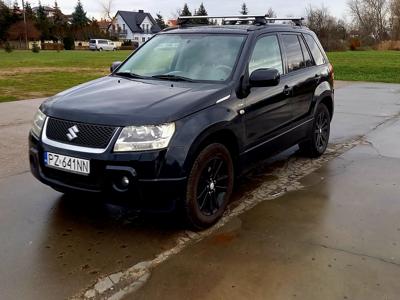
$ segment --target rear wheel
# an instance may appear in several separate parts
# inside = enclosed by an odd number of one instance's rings
[[[196,229],[204,229],[209,227],[216,223],[222,216],[229,202],[230,197],[232,193],[234,180],[234,171],[232,159],[230,154],[226,147],[221,144],[214,143],[208,146],[199,154],[194,163],[190,173],[187,185],[186,197],[184,205],[186,218],[190,226]]]
[[[323,155],[327,148],[329,140],[330,132],[330,127],[331,117],[328,109],[325,104],[321,103],[318,107],[315,114],[314,119],[313,125],[310,132],[309,132],[307,141],[300,144],[300,149],[303,154],[309,157],[315,158]]]

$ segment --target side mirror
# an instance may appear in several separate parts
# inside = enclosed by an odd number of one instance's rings
[[[110,72],[112,73],[123,63],[120,61],[116,61],[118,62],[113,62],[110,68]]]
[[[278,70],[276,69],[258,69],[254,71],[253,71],[251,75],[250,76],[250,86],[253,87],[264,87],[275,86],[279,84],[280,80],[280,74]]]

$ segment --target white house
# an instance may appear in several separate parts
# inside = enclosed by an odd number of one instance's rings
[[[121,40],[130,40],[138,43],[139,45],[146,41],[156,33],[162,31],[150,13],[147,13],[142,10],[137,11],[139,12],[129,11],[118,11],[116,15],[112,24],[110,25],[109,30],[110,34],[117,37]]]

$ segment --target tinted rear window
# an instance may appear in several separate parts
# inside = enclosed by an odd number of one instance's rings
[[[299,41],[300,39],[301,46],[303,53],[304,59],[304,63],[306,67],[313,66],[314,64],[309,52],[307,48],[304,43],[303,39],[299,36]]]
[[[300,45],[299,40],[297,35],[283,35],[282,38],[283,43],[283,47],[285,50],[287,59],[288,71],[289,72],[295,71],[304,67],[304,62],[302,50]]]
[[[90,43],[95,44],[96,42],[96,40],[90,40]]]
[[[308,34],[304,34],[304,36],[311,52],[314,59],[316,65],[321,65],[326,63],[325,59],[318,45],[312,36]]]

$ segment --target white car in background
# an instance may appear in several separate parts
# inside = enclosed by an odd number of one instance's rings
[[[117,49],[117,47],[115,43],[109,40],[103,39],[91,39],[89,43],[89,49],[95,51],[116,51]]]

